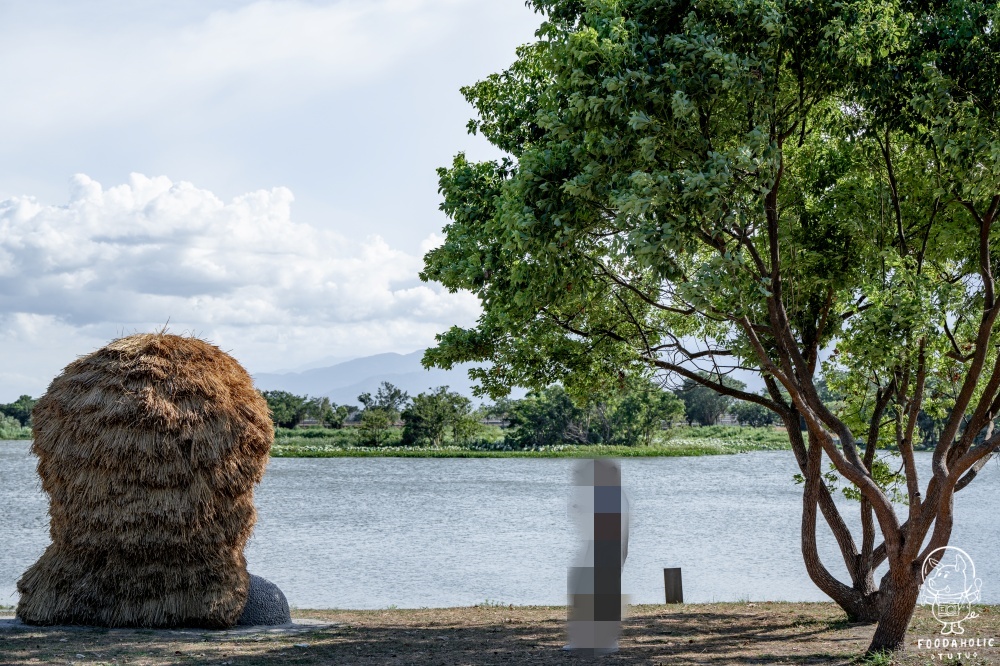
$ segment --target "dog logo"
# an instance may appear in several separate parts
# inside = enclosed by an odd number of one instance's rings
[[[958,548],[947,546],[936,549],[925,558],[922,568],[923,586],[923,594],[921,604],[931,606],[932,613],[936,620],[943,624],[941,634],[964,634],[962,622],[978,617],[971,605],[980,601],[982,580],[975,577],[975,566],[971,557],[964,551]]]

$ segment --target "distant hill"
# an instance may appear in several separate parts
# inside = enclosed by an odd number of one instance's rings
[[[388,353],[364,357],[301,372],[285,373],[261,373],[253,375],[256,385],[260,390],[284,390],[297,395],[326,396],[338,404],[358,404],[357,396],[364,392],[375,392],[382,381],[387,381],[407,392],[412,396],[440,386],[449,386],[451,390],[472,398],[472,387],[474,383],[468,376],[468,370],[475,364],[464,364],[449,370],[436,369],[426,370],[419,363],[423,355],[423,350],[407,354]],[[513,393],[513,397],[523,397],[524,390]]]

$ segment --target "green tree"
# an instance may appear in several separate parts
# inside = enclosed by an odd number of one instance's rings
[[[0,405],[0,413],[13,418],[17,420],[21,426],[29,427],[32,425],[31,420],[31,412],[37,400],[26,394],[21,396],[15,401],[8,404]]]
[[[484,410],[471,410],[471,400],[460,395],[464,401],[468,401],[469,408],[468,412],[460,405],[457,417],[452,421],[451,425],[453,441],[459,444],[467,444],[483,432],[484,428],[481,420],[485,415]]]
[[[738,401],[733,405],[732,410],[739,422],[741,426],[760,427],[772,425],[778,421],[778,416],[772,411],[757,403]]]
[[[690,378],[685,378],[680,388],[677,392],[677,396],[683,401],[686,421],[691,425],[696,422],[704,426],[715,425],[721,416],[735,404],[735,399],[731,396],[719,392],[710,386]],[[742,391],[747,387],[744,383],[725,376],[714,378],[708,373],[701,372],[701,377],[709,382],[716,381],[722,385],[738,391]]]
[[[363,442],[375,446],[381,446],[384,442],[386,436],[394,424],[396,414],[386,409],[375,407],[365,409],[362,413],[359,427],[359,431]]]
[[[575,405],[571,397],[562,386],[555,385],[528,393],[523,400],[501,401],[494,409],[504,414],[511,429],[504,439],[518,448],[535,450],[543,446],[568,443],[583,444],[588,443],[588,431],[584,411]]]
[[[453,403],[453,395],[448,391],[448,387],[438,387],[436,390],[419,394],[413,398],[410,404],[402,414],[404,425],[402,440],[405,445],[431,444],[436,447],[441,445],[446,432],[457,416]]]
[[[4,414],[0,414],[0,439],[10,440],[11,439],[31,439],[32,435],[31,428],[24,426],[15,418]]]
[[[405,445],[428,444],[440,446],[449,428],[452,432],[452,437],[455,442],[466,442],[478,432],[479,428],[478,420],[473,413],[471,400],[458,393],[449,391],[447,385],[430,392],[422,393],[413,398],[410,404],[403,412],[404,428],[402,438]]]
[[[310,404],[308,396],[298,396],[285,391],[274,390],[261,392],[271,412],[272,419],[277,427],[288,428],[293,428],[309,414]]]
[[[383,380],[374,396],[367,392],[363,393],[358,396],[358,401],[361,402],[365,409],[381,409],[391,413],[400,414],[403,410],[411,398],[408,394],[389,382]]]
[[[389,382],[383,381],[374,396],[367,391],[358,396],[358,400],[364,407],[361,415],[359,429],[364,442],[379,446],[383,443],[386,435],[399,419],[401,411],[405,409],[410,399],[408,394]]]
[[[468,442],[482,431],[479,414],[473,410],[472,401],[467,397],[455,392],[445,392],[449,415],[448,426],[451,430],[453,441],[460,444]]]
[[[779,1],[533,0],[548,19],[510,68],[462,91],[479,116],[469,125],[510,157],[474,164],[461,155],[438,176],[449,221],[444,245],[426,254],[422,278],[477,294],[484,310],[473,329],[451,328],[423,358],[428,366],[490,360],[493,365],[470,372],[485,393],[499,398],[515,385],[540,388],[559,380],[574,392],[652,367],[772,410],[785,424],[803,479],[802,551],[809,577],[855,619],[878,621],[869,650],[900,648],[919,592],[921,563],[930,551],[948,543],[953,525],[953,496],[970,482],[1000,445],[993,426],[1000,409],[1000,356],[995,345],[1000,302],[996,293],[1000,205],[1000,10],[997,3],[901,0]],[[913,434],[921,410],[946,419],[935,444],[934,471],[921,490],[912,451]],[[906,477],[908,514],[900,519],[876,467],[876,450],[889,442],[899,449]],[[825,457],[860,496],[861,543],[848,528],[824,481]],[[820,512],[832,530],[849,570],[846,583],[829,571],[818,552],[815,533]],[[831,410],[816,387],[822,359],[840,375],[836,387],[845,405]],[[724,385],[726,367],[756,372],[767,387],[765,396]],[[889,570],[876,587],[873,570],[885,561]],[[704,378],[701,367],[721,368]]]
[[[589,418],[591,439],[613,445],[635,446],[651,444],[655,433],[684,417],[685,407],[681,400],[672,393],[640,377],[627,382],[624,388],[618,387],[605,391],[589,401],[587,413]]]
[[[334,403],[327,397],[317,397],[310,400],[308,406],[308,415],[316,419],[320,425],[338,429],[342,428],[344,423],[351,414],[352,408],[346,405],[338,405]]]

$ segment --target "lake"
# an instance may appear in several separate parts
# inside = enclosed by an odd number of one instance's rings
[[[257,494],[258,524],[247,550],[248,570],[278,583],[294,608],[462,607],[487,601],[518,604],[565,604],[566,570],[579,546],[568,512],[572,459],[516,459],[272,458]],[[622,585],[634,603],[663,603],[663,567],[682,567],[686,602],[753,600],[825,601],[807,576],[800,554],[801,487],[794,484],[795,463],[789,450],[724,456],[629,459],[622,461],[623,483],[632,503],[631,534]],[[49,544],[47,508],[27,442],[0,442],[0,605],[16,605],[16,580]],[[950,543],[967,551],[975,562],[985,603],[1000,603],[1000,522],[997,518],[1000,465],[991,461],[978,479],[955,497],[957,523]],[[824,526],[820,542],[828,568],[843,575],[843,565],[833,539]],[[853,526],[858,525],[856,504],[840,500]],[[929,454],[919,454],[921,466],[929,467]]]

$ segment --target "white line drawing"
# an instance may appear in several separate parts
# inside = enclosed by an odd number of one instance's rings
[[[971,557],[962,549],[950,546],[934,549],[925,559],[922,567],[923,585],[923,594],[921,604],[930,605],[933,616],[943,625],[941,634],[962,635],[965,630],[961,622],[978,617],[971,605],[980,601],[982,580],[975,577],[975,566]]]

